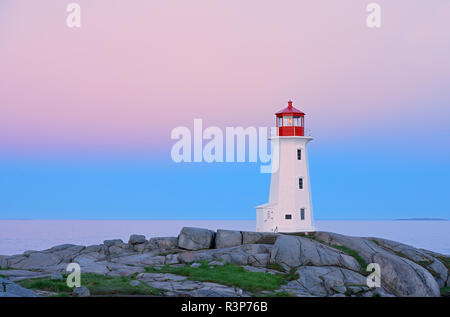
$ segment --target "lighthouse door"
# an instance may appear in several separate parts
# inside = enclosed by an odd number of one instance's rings
[[[264,231],[272,231],[273,223],[273,210],[269,209],[266,209],[264,212]]]

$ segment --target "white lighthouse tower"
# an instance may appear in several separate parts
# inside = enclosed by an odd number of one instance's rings
[[[307,143],[313,139],[308,136],[304,136],[304,113],[293,107],[291,100],[286,108],[276,113],[276,119],[277,135],[271,137],[273,155],[272,160],[273,165],[279,162],[279,166],[272,167],[269,202],[256,207],[256,230],[259,232],[310,232],[314,231],[309,171],[307,157]]]

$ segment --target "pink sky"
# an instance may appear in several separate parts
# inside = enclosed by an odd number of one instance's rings
[[[194,118],[202,118],[207,126],[264,126],[274,124],[273,113],[283,107],[289,98],[294,99],[294,105],[307,113],[307,126],[324,141],[334,142],[338,134],[371,135],[381,129],[387,134],[402,133],[425,128],[432,134],[448,133],[450,72],[450,2],[446,0],[420,1],[416,0],[378,1],[382,8],[382,29],[370,29],[365,25],[367,1],[330,1],[194,0],[187,1],[157,0],[79,0],[82,10],[82,29],[69,29],[65,24],[65,6],[71,1],[53,0],[1,0],[0,5],[0,147],[14,149],[69,146],[127,148],[170,144],[170,129],[180,125],[191,126]]]

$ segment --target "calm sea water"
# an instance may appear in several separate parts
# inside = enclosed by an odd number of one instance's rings
[[[0,255],[7,255],[18,254],[28,250],[42,250],[60,244],[69,243],[85,245],[100,244],[106,239],[120,238],[127,242],[130,234],[143,234],[147,237],[168,236],[176,236],[183,226],[207,228],[215,230],[220,229],[230,229],[255,231],[255,221],[207,221],[195,220],[183,221],[131,220],[127,221],[119,220],[0,220]],[[385,238],[401,242],[422,248],[450,255],[450,221],[315,221],[317,230],[335,232],[355,236],[373,236]]]

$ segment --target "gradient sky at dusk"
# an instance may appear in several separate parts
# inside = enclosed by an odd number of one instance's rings
[[[0,0],[0,218],[254,219],[254,206],[267,201],[271,176],[259,174],[259,163],[174,164],[171,160],[171,130],[178,126],[193,127],[193,118],[202,118],[205,126],[269,126],[274,124],[274,112],[284,108],[288,99],[293,99],[295,106],[306,113],[306,124],[315,139],[310,144],[310,162],[313,203],[317,219],[382,219],[424,217],[450,218],[450,124],[450,2],[446,0],[418,0],[378,1],[382,9],[382,28],[370,29],[365,25],[367,1],[231,0],[79,0],[82,10],[82,28],[73,30],[66,26],[66,5],[72,1],[50,0]]]

